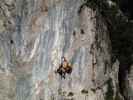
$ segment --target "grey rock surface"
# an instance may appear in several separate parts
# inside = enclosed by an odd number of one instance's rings
[[[117,97],[121,98],[117,100],[122,100],[124,99],[119,95],[118,80],[119,60],[112,64],[111,60],[112,52],[111,43],[108,30],[104,19],[101,15],[97,9],[93,9],[83,5],[85,0],[0,0],[0,100],[116,100]],[[67,74],[64,80],[59,74],[54,72],[59,68],[62,57],[65,57],[72,66],[72,74]],[[133,88],[132,83],[129,87]]]

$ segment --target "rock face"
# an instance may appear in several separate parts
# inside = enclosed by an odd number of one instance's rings
[[[0,3],[0,81],[0,100],[124,100],[119,92],[118,79],[119,65],[119,61],[112,62],[112,50],[109,32],[107,28],[107,24],[97,8],[93,10],[91,7],[87,7],[84,0],[18,0],[1,0]],[[66,73],[65,78],[62,78],[60,74],[56,73],[56,71],[59,67],[62,61],[62,57],[65,57],[72,67],[72,72],[69,74]],[[131,79],[129,82],[130,86],[131,92],[133,87]],[[128,95],[130,95],[132,100],[132,93]],[[129,77],[133,78],[130,74]]]
[[[14,75],[10,73],[10,74],[7,75],[6,73],[0,73],[0,100],[16,100],[16,80]]]

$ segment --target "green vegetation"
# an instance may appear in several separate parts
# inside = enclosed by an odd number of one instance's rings
[[[121,100],[121,99],[118,93],[117,92],[115,99],[116,100]]]
[[[106,90],[108,90],[105,95],[105,100],[113,100],[114,91],[113,90],[113,85],[111,77],[107,82],[108,86],[108,89]]]

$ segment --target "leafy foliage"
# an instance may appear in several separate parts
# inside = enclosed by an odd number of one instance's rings
[[[106,93],[105,100],[113,100],[114,91],[113,90],[113,85],[111,77],[107,82],[108,86],[108,87],[107,91],[108,90]]]

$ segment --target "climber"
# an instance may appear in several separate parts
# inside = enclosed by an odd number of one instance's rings
[[[60,65],[56,72],[60,74],[58,75],[60,75],[62,76],[60,77],[65,79],[66,72],[67,74],[71,74],[72,70],[72,68],[71,64],[67,61],[65,57],[62,57],[62,60]]]
[[[72,70],[72,68],[71,64],[67,61],[65,57],[62,57],[62,63],[61,64],[66,73],[71,74]]]

